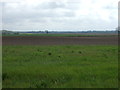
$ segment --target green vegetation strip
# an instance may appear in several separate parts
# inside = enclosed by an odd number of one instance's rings
[[[86,35],[82,34],[84,35],[80,34],[5,34],[1,36],[61,36],[65,37],[63,36],[70,37],[78,37],[83,36],[81,37],[86,36],[98,36],[96,37],[103,36],[107,36],[105,37],[110,36],[118,36],[116,35],[108,35],[110,34],[106,35],[108,34],[104,35],[93,35],[95,34],[91,35],[87,35],[86,33]]]
[[[75,45],[73,46],[67,45],[63,46],[3,46],[3,88],[75,88],[114,88],[118,87],[118,62],[118,47],[116,46],[79,46]]]

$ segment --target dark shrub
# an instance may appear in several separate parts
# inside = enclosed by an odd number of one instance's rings
[[[2,79],[3,81],[8,78],[8,74],[7,73],[3,73],[2,75]]]
[[[81,54],[82,52],[81,51],[77,52]]]
[[[71,52],[74,53],[74,51]]]
[[[62,56],[57,56],[60,58]]]
[[[48,53],[48,55],[52,55],[52,53]]]

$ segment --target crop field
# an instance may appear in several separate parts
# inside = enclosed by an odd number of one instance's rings
[[[36,35],[35,37],[31,39],[30,37],[26,39],[26,37],[9,36],[4,36],[3,39],[3,46],[2,50],[3,54],[3,73],[2,78],[3,84],[3,88],[117,88],[118,86],[118,54],[117,39],[112,37],[108,37],[98,38],[93,37],[93,39],[87,37],[83,39],[83,40],[87,42],[87,39],[89,43],[85,44],[86,43],[82,41],[82,39],[78,39],[76,41],[76,38],[72,39],[63,37],[61,39],[54,37],[58,39],[58,41],[50,38],[49,40],[47,36],[44,40],[41,40],[42,37],[39,36],[40,40]],[[63,44],[55,44],[54,41],[62,43],[63,38],[64,38]],[[36,43],[36,44],[31,44],[29,40],[30,39],[32,43]],[[65,43],[65,41],[68,42],[72,42],[70,43]],[[45,43],[48,40],[49,43]],[[80,43],[74,43],[78,41]],[[40,42],[37,46],[37,42]],[[43,42],[44,44],[39,44]],[[101,43],[96,42],[98,41]],[[45,42],[43,41],[46,40]],[[110,42],[111,39],[111,44]]]

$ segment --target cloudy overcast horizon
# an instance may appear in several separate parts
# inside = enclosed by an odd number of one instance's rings
[[[118,0],[75,0],[5,0],[0,2],[0,7],[2,7],[2,24],[0,21],[0,26],[2,26],[2,29],[11,30],[47,30],[53,30],[51,31],[58,30],[101,30],[111,30],[115,29],[118,25]]]

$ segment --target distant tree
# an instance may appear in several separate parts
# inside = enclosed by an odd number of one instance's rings
[[[19,35],[19,32],[15,32],[14,34]]]
[[[49,33],[48,30],[44,30],[46,31],[44,32],[48,34]]]
[[[2,34],[12,34],[12,31],[4,30],[2,30]]]
[[[43,31],[38,31],[38,33],[41,33]]]
[[[118,27],[117,26],[116,31],[120,31],[120,27]]]

